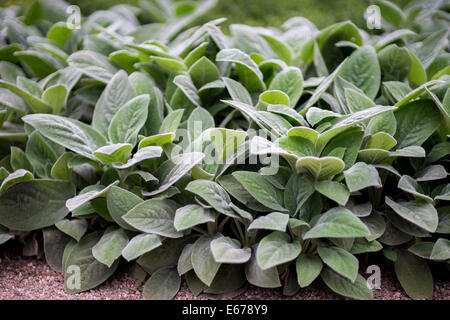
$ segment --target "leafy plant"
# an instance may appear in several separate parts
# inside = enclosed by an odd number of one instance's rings
[[[224,35],[219,27],[225,18],[188,28],[214,1],[196,5],[187,2],[143,4],[143,10],[152,15],[155,23],[140,26],[137,8],[123,4],[85,17],[77,30],[64,23],[66,4],[49,7],[46,0],[35,0],[28,8],[2,8],[0,60],[0,155],[0,244],[17,237],[32,252],[39,252],[39,234],[43,232],[43,248],[49,266],[65,274],[67,292],[74,293],[94,288],[114,273],[120,263],[127,263],[151,275],[144,288],[144,299],[171,299],[177,294],[183,276],[193,294],[215,297],[236,295],[247,283],[266,288],[282,287],[285,295],[292,295],[320,277],[329,288],[339,294],[358,299],[372,299],[374,294],[358,271],[360,258],[369,254],[392,261],[398,279],[410,298],[432,298],[433,291],[432,267],[448,268],[449,248],[450,187],[447,170],[450,151],[450,105],[448,49],[448,26],[412,31],[411,17],[433,21],[442,15],[439,6],[428,8],[412,3],[404,12],[389,2],[379,1],[386,31],[372,36],[346,20],[320,30],[303,17],[292,18],[279,29],[231,25],[231,36]],[[80,268],[80,286],[74,287],[71,277],[74,265]]]

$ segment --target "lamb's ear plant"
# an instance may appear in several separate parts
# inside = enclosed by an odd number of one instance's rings
[[[83,17],[78,29],[66,23],[66,2],[37,0],[23,8],[0,8],[0,244],[16,238],[24,244],[24,255],[36,255],[43,249],[48,265],[65,275],[66,291],[72,293],[90,290],[108,279],[121,264],[129,266],[130,272],[150,274],[142,292],[146,299],[173,299],[184,280],[193,294],[216,298],[238,296],[248,283],[265,288],[282,288],[284,295],[293,295],[319,279],[337,294],[357,299],[373,299],[374,292],[366,283],[360,261],[388,261],[402,286],[411,299],[433,298],[433,270],[448,272],[449,253],[450,187],[447,168],[450,155],[450,112],[448,23],[440,6],[424,8],[418,0],[401,9],[387,1],[374,1],[381,9],[383,30],[372,34],[346,20],[320,30],[303,17],[292,18],[276,29],[231,24],[229,34],[221,31],[222,18],[192,28],[192,22],[216,3],[209,0],[194,4],[186,2],[141,1],[141,9],[124,4]],[[74,267],[80,270],[79,286],[73,277]],[[153,23],[141,25],[141,17],[151,18]]]

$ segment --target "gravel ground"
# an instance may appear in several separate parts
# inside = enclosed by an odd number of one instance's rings
[[[138,285],[127,273],[127,270],[123,268],[100,286],[87,292],[71,295],[66,294],[64,290],[64,280],[62,274],[54,271],[47,265],[44,258],[24,257],[20,255],[20,249],[9,246],[1,246],[0,251],[0,300],[64,300],[68,299],[75,300],[137,300],[142,299],[142,284]],[[250,286],[234,299],[247,300],[252,299],[263,300],[267,299],[274,300],[338,300],[347,299],[333,293],[320,281],[316,281],[313,285],[299,291],[295,296],[287,297],[282,295],[281,289],[264,289]],[[389,266],[380,266],[382,278],[380,290],[375,290],[375,298],[383,300],[409,300],[396,279],[395,275]],[[440,300],[450,300],[450,282],[447,274],[435,280],[435,287],[433,299]],[[207,299],[207,297],[194,297],[183,281],[181,289],[175,298],[180,300],[191,299]]]

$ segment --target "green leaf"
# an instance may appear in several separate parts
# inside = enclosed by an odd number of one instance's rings
[[[104,264],[95,259],[92,253],[92,249],[98,242],[101,237],[101,232],[94,232],[83,237],[80,241],[71,246],[68,252],[64,254],[65,257],[63,265],[64,271],[64,280],[66,291],[70,294],[81,292],[94,288],[105,281],[114,273],[118,266],[119,262],[118,260],[109,268]],[[80,286],[77,289],[77,266],[79,271]]]
[[[23,108],[23,104],[20,98],[23,99],[29,108],[35,112],[40,113],[47,113],[51,112],[52,108],[46,103],[39,98],[33,95],[19,86],[8,82],[0,79],[0,86],[5,88],[12,92],[16,96],[12,96],[11,93],[5,94],[7,93],[2,94],[2,98],[7,106],[18,103],[14,107],[10,107],[17,110],[21,113],[25,113],[26,109],[27,108]]]
[[[357,112],[362,110],[371,108],[376,106],[376,104],[368,97],[363,93],[354,89],[350,88],[345,88],[344,93],[348,108],[351,113]]]
[[[218,184],[212,181],[204,180],[194,180],[187,185],[185,189],[187,191],[189,191],[197,195],[203,199],[216,210],[221,213],[232,217],[236,217],[236,216],[230,207],[231,203],[231,199],[225,190]]]
[[[71,220],[65,219],[64,220],[58,221],[55,225],[59,230],[68,235],[74,239],[78,242],[79,242],[82,237],[83,237],[87,230],[88,224],[87,226],[87,221],[83,219],[75,219]]]
[[[411,52],[409,52],[410,57],[412,63],[411,68],[408,74],[408,79],[410,84],[414,87],[416,87],[423,84],[427,81],[427,75],[423,65],[415,54]]]
[[[292,174],[287,183],[284,192],[284,203],[286,207],[289,211],[291,216],[295,216],[296,214],[311,196],[314,192],[314,187],[313,183],[308,176],[304,174],[303,175],[295,173],[297,174]]]
[[[327,179],[341,172],[344,168],[345,164],[340,158],[334,157],[321,157],[321,158],[310,156],[305,156],[307,157],[302,157],[297,160],[296,165],[297,172],[307,172],[311,174],[314,178],[318,180],[322,180]]]
[[[105,138],[97,131],[93,128],[79,121],[72,119],[54,115],[33,114],[23,117],[22,120],[33,127],[46,138],[81,155],[91,159],[96,160],[96,159],[92,152],[107,144]]]
[[[58,22],[53,25],[48,31],[46,37],[47,39],[57,43],[61,45],[64,45],[69,38],[72,33],[73,29],[69,27],[66,23],[62,22]]]
[[[259,203],[235,178],[231,175],[222,176],[217,180],[222,187],[234,198],[243,204],[250,209],[255,210],[261,212],[268,212],[272,210],[268,208]]]
[[[34,178],[32,173],[28,171],[23,169],[19,169],[8,175],[2,182],[0,186],[0,194],[4,193],[7,189],[15,184],[16,184],[23,181],[31,180]]]
[[[426,259],[430,259],[430,257],[434,244],[434,242],[428,241],[423,241],[416,243],[407,249],[409,250],[408,251],[419,257]]]
[[[305,239],[322,238],[339,238],[362,237],[370,235],[369,230],[352,212],[345,208],[337,207],[329,210],[320,216],[316,223],[310,230],[306,232],[303,238]]]
[[[59,69],[64,67],[60,60],[57,59],[52,56],[44,51],[37,51],[32,49],[15,52],[14,54],[19,60],[22,63],[28,67],[36,77],[43,78],[50,74],[55,72]]]
[[[423,200],[430,203],[434,200],[433,199],[425,194],[422,188],[418,182],[411,177],[407,175],[403,175],[400,179],[398,184],[398,188],[406,192],[411,194],[417,199]]]
[[[279,58],[288,64],[290,64],[292,59],[293,53],[289,46],[288,46],[283,42],[277,39],[276,38],[266,34],[261,34],[261,37],[265,40],[271,48],[277,55]]]
[[[283,92],[279,90],[267,90],[265,91],[259,95],[259,99],[256,107],[261,110],[267,111],[268,106],[275,105],[282,105],[289,106],[289,103],[290,104],[288,95]]]
[[[180,60],[166,57],[151,56],[148,58],[154,61],[164,69],[168,72],[171,73],[178,72],[187,71],[186,65],[181,61]]]
[[[117,70],[109,61],[108,57],[105,56],[99,53],[87,50],[83,50],[73,53],[67,60],[68,64],[78,69],[88,76],[96,80],[106,83],[108,83],[113,77],[116,74]]]
[[[324,268],[321,273],[321,278],[329,288],[338,294],[356,299],[363,300],[373,300],[373,292],[369,288],[365,279],[360,275],[358,273],[356,279],[353,283],[348,279],[342,276],[328,268]]]
[[[418,58],[422,63],[425,68],[428,68],[435,59],[439,54],[442,48],[448,45],[448,30],[443,29],[433,33],[426,37],[419,48],[414,52]]]
[[[113,143],[128,143],[132,145],[136,143],[138,134],[145,123],[147,118],[148,106],[150,100],[149,95],[141,95],[132,99],[123,105],[117,112],[112,119],[108,129],[108,136]]]
[[[216,56],[216,61],[222,61],[231,62],[236,64],[236,70],[241,81],[246,88],[251,92],[260,92],[266,89],[263,80],[263,76],[261,72],[256,64],[247,54],[243,52],[238,49],[232,48],[234,49],[221,49]]]
[[[43,138],[39,132],[35,131],[30,134],[25,151],[26,156],[29,161],[33,167],[33,171],[38,177],[46,178],[51,176],[51,169],[54,163],[57,159],[57,155],[55,151],[52,147],[49,141]]]
[[[201,101],[199,96],[198,95],[197,90],[192,81],[190,77],[186,75],[179,75],[174,78],[173,82],[184,94],[189,100],[191,102],[197,107],[201,107]]]
[[[172,143],[174,140],[176,135],[172,132],[167,132],[169,133],[163,133],[147,137],[138,136],[141,139],[138,147],[138,149],[146,148],[144,147],[156,145],[157,146],[163,146],[167,144]]]
[[[105,187],[104,186],[99,184],[95,185],[94,186],[93,190],[84,193],[80,192],[77,196],[71,198],[66,201],[66,207],[72,212],[79,208],[88,203],[92,200],[100,197],[104,197],[110,188],[115,185],[119,183],[119,181],[117,180]]]
[[[397,143],[397,141],[390,135],[384,132],[378,132],[374,134],[370,137],[370,138],[366,145],[366,149],[374,148],[378,149],[389,150],[393,148]]]
[[[211,251],[215,261],[218,263],[235,264],[239,264],[247,262],[251,256],[251,248],[240,248],[240,244],[237,240],[227,237],[222,236],[215,239],[211,241],[210,245]]]
[[[385,199],[386,204],[395,211],[398,215],[412,223],[430,232],[435,232],[438,224],[438,215],[436,210],[433,205],[422,200],[416,200],[407,202],[403,201],[395,202],[386,196]]]
[[[8,89],[0,88],[0,105],[4,106],[17,113],[21,115],[25,115],[26,114],[28,109],[27,105],[23,99],[9,90]]]
[[[398,143],[396,148],[399,149],[410,146],[420,146],[434,133],[441,123],[442,117],[439,111],[431,100],[418,100],[407,104],[394,113],[397,121],[397,130],[394,136]]]
[[[209,138],[211,142],[215,149],[215,157],[219,163],[225,163],[232,157],[236,155],[236,151],[240,145],[244,143],[247,133],[241,130],[235,130],[223,128],[212,128],[208,130],[209,134]]]
[[[108,128],[114,116],[120,109],[123,105],[136,96],[136,92],[130,82],[127,73],[122,70],[114,74],[114,75],[108,83],[97,102],[93,113],[92,126],[106,137],[108,134]]]
[[[161,268],[151,275],[150,279],[146,283],[143,290],[143,295],[144,299],[151,300],[170,300],[174,298],[180,288],[181,282],[181,278],[177,273],[175,268]]]
[[[365,237],[368,241],[372,241],[382,236],[384,233],[386,229],[386,223],[384,218],[376,211],[374,211],[367,216],[360,219],[363,221],[363,222],[368,228],[371,234]]]
[[[398,81],[386,81],[384,82],[383,83],[383,88],[384,92],[383,92],[387,99],[395,103],[401,100],[411,92],[411,88],[406,84],[402,82]]]
[[[69,180],[71,176],[72,172],[72,168],[69,168],[68,164],[70,160],[75,155],[71,152],[65,152],[55,161],[51,169],[51,177],[55,179],[65,180]]]
[[[179,257],[177,265],[177,269],[178,273],[181,277],[185,273],[187,278],[187,273],[193,269],[192,263],[191,261],[191,257],[193,246],[193,244],[187,244],[183,249]]]
[[[400,249],[396,251],[397,255],[397,259],[394,263],[395,272],[401,285],[408,295],[413,299],[431,299],[433,294],[433,280],[431,272],[426,261],[405,250]]]
[[[267,207],[277,211],[285,212],[287,211],[282,205],[283,201],[281,193],[269,182],[261,175],[255,172],[236,171],[232,173],[233,177],[237,179],[252,196],[262,204]]]
[[[416,181],[421,182],[426,181],[430,181],[444,179],[447,177],[447,173],[444,167],[440,165],[430,165],[421,170],[415,174]]]
[[[301,288],[307,287],[318,277],[322,270],[323,266],[322,262],[320,258],[314,255],[308,254],[302,254],[297,258],[296,263],[297,281]]]
[[[439,222],[438,226],[436,230],[437,233],[442,233],[449,234],[450,232],[450,206],[445,206],[447,207],[441,207],[437,209],[438,212]]]
[[[328,77],[324,78],[320,84],[316,89],[312,95],[301,107],[300,113],[303,117],[311,107],[316,104],[316,103],[327,90],[333,82],[336,77],[337,77],[341,70],[347,60],[344,60]]]
[[[379,132],[384,132],[392,136],[394,135],[397,129],[397,122],[393,112],[387,112],[370,119],[370,120],[366,127],[366,133],[369,134],[375,134]]]
[[[149,147],[144,147],[138,150],[133,156],[133,157],[123,164],[116,162],[112,163],[112,167],[119,169],[127,169],[132,167],[139,163],[149,159],[158,158],[161,156],[162,152],[163,151],[161,147],[157,146],[147,146]]]
[[[182,237],[184,238],[173,239],[167,238],[164,240],[162,245],[140,257],[137,262],[145,271],[149,273],[153,273],[159,269],[165,267],[176,266],[181,253],[183,249],[187,244],[192,242],[192,237]]]
[[[230,95],[233,100],[238,101],[244,103],[248,105],[252,105],[252,99],[249,93],[245,87],[240,83],[232,79],[226,77],[222,77],[222,81],[223,80],[228,91]],[[275,87],[271,89],[276,89],[276,87]]]
[[[13,230],[28,231],[35,230],[50,226],[63,219],[69,212],[65,205],[66,200],[75,194],[75,188],[71,183],[67,182],[52,180],[32,180],[21,182],[13,185],[0,195],[0,224],[5,226]]]
[[[120,228],[112,231],[105,232],[98,242],[92,248],[92,254],[96,260],[104,264],[108,267],[111,267],[116,260],[121,256],[121,253],[128,243],[129,239],[124,230]]]
[[[351,249],[351,253],[354,254],[358,254],[372,252],[377,252],[383,249],[383,247],[378,241],[374,240],[370,241],[370,243],[367,239],[361,238],[356,238]]]
[[[350,193],[346,186],[340,183],[334,181],[326,180],[321,181],[316,181],[314,185],[315,190],[330,199],[334,201],[343,206],[345,206],[349,198]]]
[[[268,214],[257,218],[249,225],[247,229],[248,231],[261,229],[285,232],[287,225],[289,221],[289,215],[283,213],[277,212],[273,212]]]
[[[116,223],[121,227],[127,230],[138,231],[130,225],[121,218],[127,213],[134,207],[144,201],[141,198],[134,194],[126,190],[116,186],[112,186],[106,195],[107,205],[108,211],[111,216]]]
[[[214,278],[218,271],[221,264],[216,262],[212,253],[211,248],[211,242],[218,237],[212,237],[203,235],[195,242],[192,250],[191,259],[192,265],[195,273],[202,282],[209,286],[210,286]]]
[[[261,269],[266,270],[279,265],[293,260],[297,258],[301,251],[302,247],[299,241],[290,242],[291,240],[290,236],[284,232],[274,231],[268,235],[263,238],[260,242],[257,249],[256,255],[257,263]]]
[[[357,159],[359,150],[362,144],[364,134],[360,127],[355,127],[347,130],[339,134],[330,141],[322,151],[321,156],[336,156],[335,151],[345,149],[344,154],[342,158],[345,164],[344,170],[350,168],[354,164]]]
[[[125,215],[121,218],[126,222],[133,227],[143,232],[157,234],[165,237],[174,238],[182,237],[182,233],[176,231],[173,225],[177,204],[171,200],[165,199],[150,199],[138,204],[134,207]]]
[[[256,245],[252,247],[252,255],[249,262],[246,263],[245,268],[245,272],[248,282],[256,286],[264,288],[273,288],[280,287],[281,285],[277,269],[278,268],[274,267],[264,270],[260,268],[257,262],[256,252],[257,250]]]
[[[323,262],[327,265],[337,273],[344,277],[348,279],[353,283],[354,283],[357,277],[359,264],[357,258],[347,251],[341,248],[335,247],[331,247],[327,248],[318,246],[318,253]]]
[[[382,16],[384,20],[391,24],[393,26],[397,28],[402,25],[403,25],[406,19],[405,15],[399,7],[394,3],[383,0],[376,0],[374,3],[378,6]]]
[[[285,93],[289,96],[290,106],[295,107],[302,94],[303,90],[303,77],[300,69],[295,67],[288,67],[279,72],[270,83],[269,90],[279,90]],[[241,102],[249,103],[245,101]],[[251,99],[250,102],[251,105]]]
[[[20,77],[25,77],[25,74],[20,67],[13,63],[6,61],[0,61],[0,78],[4,80],[11,83],[16,83],[17,79]]]
[[[345,180],[348,188],[350,192],[357,191],[369,187],[374,187],[378,188],[382,187],[381,181],[376,168],[371,165],[368,165],[363,162],[358,162],[349,169],[344,172]]]
[[[157,189],[151,192],[143,192],[143,196],[150,196],[161,193],[169,188],[186,174],[197,164],[206,156],[202,153],[198,152],[194,152],[192,153],[186,153],[176,156],[171,159],[164,162],[157,170],[156,175],[159,179],[160,182]]]
[[[446,260],[450,259],[450,240],[443,238],[439,238],[434,245],[432,250],[431,253],[430,258],[434,260]]]
[[[207,58],[203,56],[199,59],[190,67],[188,72],[194,84],[197,88],[201,88],[204,85],[211,82],[219,79],[219,72],[216,66]]]
[[[314,144],[309,140],[305,138],[297,136],[289,136],[287,137],[283,137],[275,141],[275,144],[281,148],[293,154],[294,154],[298,157],[302,157],[313,156],[315,153]]]
[[[372,108],[363,110],[358,112],[354,113],[348,117],[332,126],[324,132],[320,134],[316,143],[316,149],[322,150],[329,141],[334,137],[351,127],[361,122],[389,111],[395,110],[397,107],[387,106],[377,106]]]
[[[116,143],[118,144],[107,145],[100,148],[94,151],[94,156],[100,160],[103,163],[110,166],[114,163],[123,163],[127,161],[131,153],[133,146],[128,143]]]
[[[139,234],[131,239],[128,243],[123,249],[121,253],[124,258],[128,261],[133,260],[150,251],[157,248],[162,245],[162,243],[159,236],[152,234]]]
[[[341,71],[340,76],[362,90],[370,99],[374,99],[379,91],[381,76],[380,67],[375,49],[371,46],[366,45],[359,48],[352,53],[347,61],[343,66]]]
[[[182,231],[204,223],[210,222],[214,222],[216,219],[215,215],[208,209],[206,209],[199,205],[195,204],[190,204],[183,207],[177,209],[175,214],[174,221],[174,228],[178,231]]]
[[[399,47],[395,44],[391,44],[378,52],[378,57],[380,65],[382,76],[383,74],[383,80],[388,81],[396,80],[401,81],[407,76],[412,66],[412,61],[408,49],[403,47]]]
[[[163,121],[161,125],[159,133],[161,134],[166,133],[175,133],[181,121],[184,112],[183,108],[179,110],[175,110],[167,115],[167,116]]]
[[[188,119],[187,126],[187,130],[188,130],[191,141],[193,141],[199,137],[200,137],[202,133],[206,130],[215,126],[214,119],[210,113],[206,109],[198,107],[193,110]]]
[[[52,107],[53,111],[53,113],[58,114],[62,109],[66,102],[68,95],[68,90],[66,86],[62,85],[55,85],[50,87],[49,87],[44,91],[42,96],[42,100]]]
[[[64,251],[66,246],[70,240],[70,238],[55,228],[51,227],[42,230],[43,236],[45,257],[46,261],[50,267],[54,270],[58,272],[62,272],[63,268],[62,263]],[[1,242],[1,231],[0,229],[0,244]]]
[[[0,227],[0,245],[14,238],[14,234],[7,229],[8,228]]]

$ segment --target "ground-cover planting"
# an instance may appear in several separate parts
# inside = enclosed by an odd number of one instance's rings
[[[205,294],[211,297],[232,296],[248,283],[265,288],[283,287],[283,294],[292,295],[315,281],[323,281],[333,292],[356,299],[373,299],[373,292],[359,272],[359,261],[371,254],[391,261],[398,279],[407,294],[414,299],[433,297],[433,272],[448,272],[450,257],[450,186],[448,175],[450,148],[450,91],[447,13],[440,9],[440,1],[431,6],[412,1],[404,10],[387,1],[374,1],[382,13],[381,29],[369,34],[347,20],[320,30],[302,16],[290,19],[279,28],[265,28],[236,24],[230,26],[230,36],[221,31],[222,18],[197,26],[191,26],[216,3],[212,0],[201,2],[149,2],[140,8],[122,4],[78,19],[63,1],[35,0],[25,6],[0,9],[0,242],[21,241],[25,255],[37,255],[42,249],[50,267],[65,274],[66,292],[75,293],[94,288],[110,277],[122,263],[149,275],[143,294],[146,299],[173,299],[183,278],[194,295]],[[156,22],[143,25],[136,17],[143,11]]]

